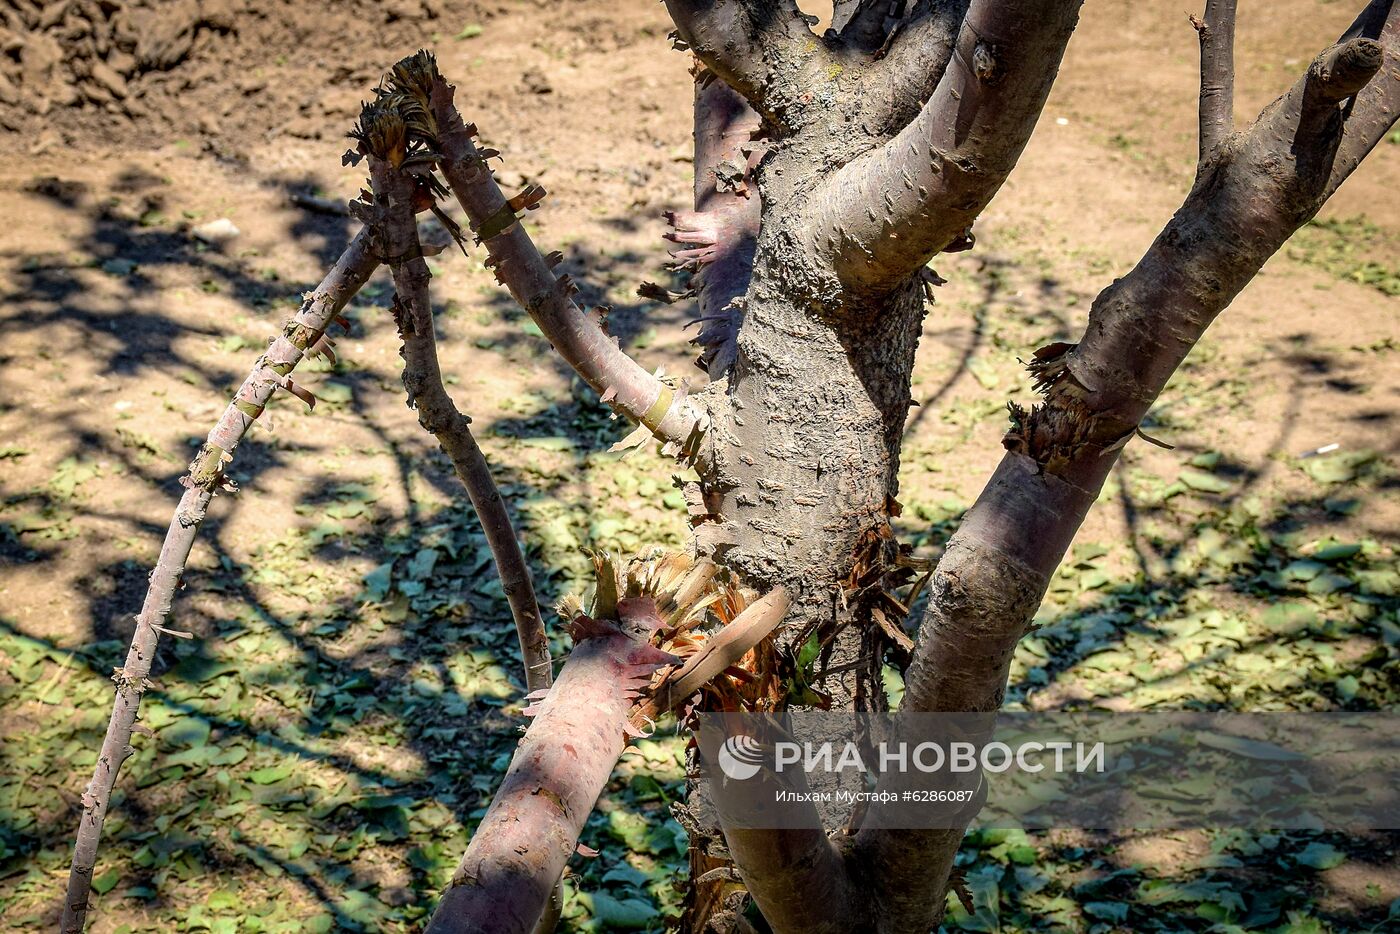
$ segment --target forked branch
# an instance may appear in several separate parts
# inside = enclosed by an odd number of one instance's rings
[[[842,287],[862,296],[888,293],[965,232],[1009,175],[1037,122],[1078,15],[1080,0],[973,0],[936,91],[913,120],[888,143],[832,174],[812,202],[816,207],[803,237],[813,252],[833,269]]]
[[[796,129],[822,110],[813,104],[815,90],[829,83],[833,59],[824,42],[812,34],[807,17],[792,0],[663,0],[675,24],[677,35],[711,70],[746,99],[772,126]]]
[[[1134,269],[1097,296],[1081,343],[1057,344],[1038,350],[1029,368],[1045,400],[1029,412],[1014,406],[1006,456],[947,546],[930,586],[930,600],[906,683],[901,712],[995,711],[1002,703],[1011,658],[1067,549],[1120,453],[1178,366],[1214,319],[1296,229],[1312,217],[1356,161],[1339,162],[1340,153],[1369,151],[1400,115],[1394,90],[1400,58],[1400,16],[1391,11],[1383,29],[1373,20],[1384,61],[1366,53],[1367,36],[1356,36],[1321,54],[1305,76],[1204,168],[1180,209]],[[881,896],[898,930],[925,930],[942,912],[942,874],[930,875],[930,865],[950,866],[960,833],[875,830],[866,828],[856,837],[857,854],[872,861]],[[1338,105],[1337,87],[1356,97],[1349,113]],[[1368,70],[1373,80],[1358,94],[1357,85]],[[1329,101],[1315,85],[1320,80],[1330,85]],[[870,826],[879,826],[878,804]]]
[[[901,16],[905,0],[882,0],[876,5],[884,8],[881,45],[874,51],[880,60],[874,63],[867,78],[865,95],[879,106],[875,118],[892,136],[909,124],[929,101],[944,76],[963,22],[970,5],[969,0],[918,0]]]
[[[402,99],[411,134],[424,141],[488,255],[488,264],[562,357],[603,400],[664,442],[668,451],[689,460],[697,457],[706,419],[693,402],[638,365],[602,327],[602,309],[594,317],[584,313],[572,299],[576,289],[567,275],[555,277],[551,262],[542,256],[517,218],[519,213],[537,204],[544,191],[534,187],[509,200],[503,195],[486,162],[496,152],[479,150],[473,142],[475,127],[464,123],[453,102],[454,88],[441,77],[432,54],[423,51],[397,64],[391,74],[391,89]]]

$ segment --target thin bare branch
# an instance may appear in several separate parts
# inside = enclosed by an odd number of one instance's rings
[[[1080,0],[974,0],[967,13],[950,59],[935,92],[915,118],[893,140],[833,174],[812,200],[815,208],[803,236],[812,250],[835,270],[841,286],[859,295],[886,294],[965,233],[1010,173],[1038,119],[1077,17]]]
[[[1383,60],[1374,78],[1365,84],[1344,107],[1346,114],[1341,129],[1341,139],[1332,158],[1331,173],[1324,196],[1329,196],[1387,134],[1400,113],[1400,5],[1393,0],[1372,0],[1340,40],[1344,46],[1357,39],[1372,39],[1380,43]]]
[[[1199,145],[1199,164],[1204,165],[1233,129],[1234,57],[1234,37],[1236,18],[1236,0],[1207,0],[1203,21],[1191,16],[1191,21],[1198,34],[1200,46]]]
[[[83,929],[102,827],[119,770],[133,750],[130,741],[162,633],[184,636],[165,627],[198,531],[211,500],[218,490],[233,488],[224,473],[234,451],[279,387],[310,399],[288,376],[309,350],[328,349],[325,331],[379,265],[368,231],[360,231],[331,270],[260,357],[211,432],[181,481],[185,488],[161,548],[123,666],[114,670],[117,697],[91,781],[82,794],[83,806],[61,920],[63,934],[75,934]]]
[[[409,406],[417,411],[420,424],[433,435],[450,458],[481,522],[517,631],[528,692],[548,688],[553,678],[548,642],[527,564],[503,500],[491,474],[489,465],[470,429],[470,418],[460,412],[443,385],[436,348],[435,331],[428,285],[431,275],[424,260],[413,215],[416,187],[414,179],[371,153],[369,162],[378,235],[383,255],[396,258],[390,264],[396,290],[393,313],[402,343],[403,379]]]

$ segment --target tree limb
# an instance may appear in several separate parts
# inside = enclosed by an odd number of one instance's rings
[[[464,124],[452,101],[454,89],[434,69],[429,105],[436,127],[440,170],[486,248],[497,275],[568,364],[608,403],[686,457],[693,456],[705,423],[692,404],[639,365],[603,329],[600,322],[586,315],[572,300],[574,288],[567,275],[557,278],[514,215],[517,208],[504,197],[472,138],[476,128]],[[503,222],[503,229],[492,229]]]
[[[943,78],[970,5],[969,0],[921,0],[908,4],[897,1],[885,5],[896,12],[888,15],[881,46],[874,52],[881,60],[874,63],[866,80],[867,97],[879,107],[877,120],[892,136],[906,127],[929,101]],[[912,8],[902,17],[897,16],[897,11],[906,4]]]
[[[485,458],[470,429],[470,419],[459,411],[443,385],[436,348],[434,323],[428,286],[431,275],[423,258],[413,214],[416,187],[412,178],[372,153],[369,162],[378,235],[383,255],[402,259],[390,263],[396,290],[393,312],[402,342],[403,378],[410,408],[416,409],[420,424],[432,434],[449,456],[481,522],[513,618],[521,650],[528,692],[549,688],[553,677],[548,641],[528,569],[508,513]]]
[[[1199,137],[1199,163],[1204,164],[1233,129],[1234,53],[1234,37],[1236,18],[1236,0],[1207,0],[1204,21],[1192,16],[1191,21],[1198,34],[1200,50]]]
[[[844,44],[868,52],[874,52],[882,47],[891,25],[896,22],[906,0],[834,0],[830,30],[837,35]]]
[[[1076,21],[1081,0],[972,0],[950,60],[933,95],[916,116],[893,140],[832,174],[812,200],[814,207],[803,237],[814,253],[833,268],[841,287],[860,295],[885,295],[965,232],[1008,176],[1036,124]]]
[[[379,265],[368,230],[359,232],[331,270],[257,362],[218,421],[181,482],[185,488],[167,532],[140,611],[125,662],[112,676],[117,686],[113,710],[92,778],[82,795],[83,812],[78,829],[61,922],[63,934],[75,934],[83,929],[101,831],[119,769],[133,750],[130,744],[161,633],[190,638],[189,634],[165,628],[193,544],[212,497],[222,488],[233,488],[223,472],[234,451],[278,388],[286,388],[313,403],[315,399],[290,382],[289,375],[309,350],[324,348],[325,331]]]
[[[664,0],[680,39],[723,81],[743,96],[756,111],[775,126],[792,129],[806,122],[821,107],[812,107],[814,91],[830,82],[829,71],[834,61],[825,43],[812,34],[806,17],[793,0]]]
[[[1135,268],[1096,298],[1084,337],[1078,345],[1056,344],[1039,350],[1029,368],[1045,401],[1029,413],[1013,407],[1013,425],[1004,442],[1009,451],[952,539],[935,572],[901,711],[990,711],[1001,705],[1012,655],[1042,599],[1048,583],[1121,451],[1171,376],[1213,320],[1298,227],[1310,219],[1355,163],[1338,162],[1353,132],[1371,143],[1400,116],[1400,102],[1390,86],[1377,94],[1367,85],[1364,107],[1377,109],[1355,128],[1336,103],[1337,88],[1354,88],[1373,58],[1353,52],[1341,53],[1334,48],[1320,55],[1306,75],[1206,166],[1183,204]],[[857,835],[856,850],[874,861],[880,899],[898,921],[892,930],[924,930],[941,915],[946,874],[930,875],[929,865],[949,866],[960,836],[943,832],[874,830],[876,819]],[[1400,17],[1391,11],[1381,40],[1386,64],[1394,70],[1400,52]],[[1319,79],[1328,85],[1328,105],[1320,105]],[[1352,37],[1343,47],[1368,40]],[[1389,74],[1375,80],[1395,84]]]
[[[1400,111],[1400,43],[1400,9],[1393,0],[1372,0],[1342,37],[1343,44],[1359,39],[1371,39],[1380,43],[1384,58],[1375,78],[1358,91],[1348,106],[1340,142],[1332,159],[1331,174],[1323,196],[1328,197],[1386,135]]]
[[[675,661],[646,642],[660,621],[650,600],[631,606],[642,615],[632,618],[622,602],[622,624],[583,618],[575,624],[575,646],[556,683],[536,708],[526,710],[535,715],[485,816],[473,834],[467,850],[427,928],[428,934],[529,934],[534,931],[584,825],[626,744],[627,714],[633,695],[658,665]]]

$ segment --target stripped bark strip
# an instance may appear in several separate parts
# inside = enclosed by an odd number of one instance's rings
[[[778,627],[790,607],[790,600],[783,588],[776,588],[746,607],[741,613],[722,627],[706,644],[705,648],[689,658],[683,666],[667,674],[666,679],[654,688],[651,697],[640,703],[631,713],[631,723],[640,729],[653,719],[686,703],[706,684],[730,666],[736,664],[751,650]]]
[[[761,196],[753,179],[749,145],[762,125],[758,116],[737,93],[700,66],[696,76],[694,115],[695,211],[667,216],[675,229],[667,238],[692,246],[676,255],[682,267],[693,269],[699,308],[699,332],[695,342],[701,346],[701,365],[713,380],[725,375],[734,361],[743,313],[743,298],[751,279],[755,246],[761,218]]]
[[[489,465],[470,429],[470,418],[459,411],[442,383],[428,283],[431,275],[422,256],[413,211],[416,185],[413,179],[372,152],[369,163],[378,230],[385,256],[408,258],[390,264],[396,290],[394,317],[400,334],[405,365],[402,377],[410,408],[416,409],[421,426],[435,437],[450,458],[480,520],[514,620],[524,665],[527,690],[532,692],[551,686],[552,670],[548,642],[529,571],[503,500],[491,474]]]
[[[650,599],[619,601],[620,621],[575,620],[575,646],[552,689],[534,709],[534,717],[513,758],[507,772],[427,928],[428,934],[529,934],[536,929],[567,860],[575,850],[580,833],[625,746],[628,711],[636,692],[658,666],[676,661],[646,641],[662,623]]]
[[[430,55],[421,52],[395,67],[395,91],[411,98],[425,115],[421,122],[436,149],[439,168],[488,253],[488,264],[562,357],[609,404],[667,444],[669,452],[693,459],[706,422],[694,405],[632,360],[602,328],[601,323],[583,312],[571,298],[576,289],[566,274],[557,278],[515,215],[537,202],[537,196],[516,202],[505,198],[485,161],[492,152],[478,150],[473,141],[475,128],[464,123],[453,102],[454,87],[441,78]]]
[[[91,780],[82,794],[83,807],[60,925],[64,934],[75,934],[83,929],[100,836],[111,793],[121,766],[133,750],[130,741],[162,633],[179,634],[165,628],[191,549],[212,498],[221,487],[231,487],[223,473],[237,446],[278,388],[292,386],[288,377],[303,356],[323,338],[325,331],[378,266],[368,231],[360,231],[331,270],[257,362],[212,430],[181,483],[186,488],[176,509],[149,584],[124,665],[115,670],[116,696],[112,714]]]

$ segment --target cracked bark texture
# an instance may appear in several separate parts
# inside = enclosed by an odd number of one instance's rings
[[[784,585],[795,598],[786,626],[788,637],[855,624],[838,599],[835,582],[850,565],[862,533],[887,523],[923,305],[915,275],[924,263],[962,237],[1013,167],[1038,117],[1078,13],[1078,2],[975,0],[968,4],[914,4],[903,26],[916,25],[928,44],[918,54],[931,92],[904,128],[890,126],[900,104],[862,104],[846,92],[887,81],[888,58],[840,70],[861,39],[832,30],[812,55],[827,63],[826,75],[802,97],[789,94],[794,69],[763,65],[792,51],[792,34],[748,18],[733,26],[764,48],[747,74],[767,73],[769,86],[735,85],[765,118],[775,144],[755,171],[764,210],[733,367],[702,396],[710,408],[709,465],[701,474],[706,521],[696,529],[700,548],[756,586]],[[1342,45],[1321,54],[1305,77],[1245,132],[1231,136],[1218,118],[1202,124],[1209,140],[1196,185],[1140,264],[1095,301],[1086,335],[1076,348],[1045,348],[1031,366],[1046,401],[1013,425],[1003,460],[939,563],[903,701],[908,710],[988,711],[1001,705],[1010,657],[1122,446],[1208,324],[1384,134],[1396,116],[1395,18],[1389,3],[1371,3]],[[963,833],[865,830],[838,846],[819,833],[725,831],[725,841],[745,883],[773,930],[926,931],[941,919],[951,863]],[[867,632],[850,625],[822,661],[841,671],[822,685],[842,707],[859,704],[878,665]],[[695,51],[723,76],[752,47],[716,41],[713,31]],[[1227,55],[1213,44],[1202,75],[1224,82]],[[865,6],[844,10],[848,29]],[[1202,114],[1224,111],[1216,94]],[[693,4],[692,14],[714,13],[714,5]],[[899,50],[897,29],[886,52]]]

